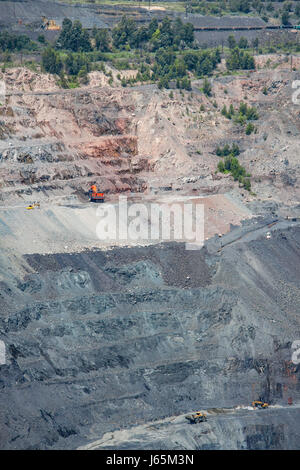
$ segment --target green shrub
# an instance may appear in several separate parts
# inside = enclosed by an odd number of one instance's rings
[[[211,96],[212,87],[208,80],[206,78],[204,81],[203,87],[202,89],[204,94],[209,97],[210,96]]]
[[[244,181],[244,187],[247,191],[251,191],[251,182],[249,178],[245,178]]]
[[[226,172],[225,171],[225,168],[224,163],[221,159],[221,162],[220,160],[218,164],[217,168],[218,166],[218,171],[222,173]]]
[[[233,177],[235,181],[239,181],[239,183],[243,185],[246,190],[250,191],[251,189],[251,183],[249,178],[244,178],[247,176],[245,168],[241,165],[240,164],[237,158],[231,155],[230,155],[226,157],[224,161],[222,160],[219,162],[217,168],[219,172],[223,173],[230,172]]]
[[[245,133],[247,134],[245,135],[250,135],[253,131],[254,133],[254,129],[255,129],[253,124],[249,122],[246,127]]]
[[[249,54],[249,53],[242,50],[237,47],[236,47],[232,50],[231,50],[229,55],[226,60],[226,65],[227,69],[231,71],[236,70],[242,69],[243,70],[251,70],[255,69],[255,64],[254,57]]]

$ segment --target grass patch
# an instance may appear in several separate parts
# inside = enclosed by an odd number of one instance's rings
[[[102,5],[125,6],[130,8],[148,7],[148,3],[144,2],[137,2],[133,3],[132,0],[95,0],[95,4],[94,2],[93,5]],[[180,12],[184,12],[186,7],[186,3],[182,1],[176,2],[163,2],[159,2],[151,3],[151,7],[161,7],[167,10],[171,10]],[[67,3],[73,5],[81,3],[81,4],[85,4],[92,5],[88,0],[57,0],[63,3]]]

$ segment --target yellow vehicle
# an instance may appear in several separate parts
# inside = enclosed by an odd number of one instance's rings
[[[61,27],[58,25],[56,23],[54,19],[47,19],[44,15],[42,18],[42,28],[48,30],[57,31],[61,30]]]
[[[262,401],[253,401],[252,404],[253,407],[256,408],[260,408],[264,409],[269,407],[269,404]]]
[[[28,210],[32,210],[36,208],[36,207],[40,207],[40,203],[36,202],[38,203],[36,203],[31,204],[25,208]]]
[[[60,26],[56,24],[55,20],[49,20],[49,23],[47,28],[48,30],[57,31],[61,30],[61,27]]]
[[[194,424],[207,421],[207,418],[205,414],[201,412],[196,412],[196,413],[191,415],[187,415],[185,418],[192,424]]]

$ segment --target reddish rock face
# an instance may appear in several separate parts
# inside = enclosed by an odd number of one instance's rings
[[[240,76],[218,78],[214,82],[213,89],[216,106],[201,93],[182,94],[174,90],[172,99],[169,93],[152,85],[124,89],[120,87],[109,87],[93,72],[88,86],[72,90],[61,90],[50,75],[38,74],[23,68],[8,69],[1,77],[7,84],[7,101],[0,110],[0,186],[4,187],[3,200],[14,200],[16,191],[19,195],[35,193],[39,198],[41,194],[65,194],[67,188],[71,194],[85,193],[91,181],[97,180],[102,189],[112,193],[125,190],[136,191],[148,190],[156,192],[172,184],[175,190],[203,194],[221,193],[235,188],[244,197],[242,190],[230,175],[215,173],[220,158],[215,155],[216,147],[232,142],[237,143],[241,151],[239,158],[241,163],[251,175],[253,191],[263,199],[276,197],[282,202],[298,200],[299,184],[297,180],[299,138],[299,106],[291,106],[291,70],[267,70]],[[257,132],[250,136],[245,135],[244,128],[225,118],[221,113],[221,107],[233,105],[235,110],[246,98],[248,104],[258,109],[259,119],[256,124]]]
[[[137,155],[137,136],[117,136],[115,137],[103,138],[96,141],[90,144],[81,146],[81,151],[89,157],[101,159],[110,157],[113,158],[121,157],[127,154],[126,156],[132,156]]]
[[[128,131],[129,124],[128,119],[122,118],[118,118],[117,120],[116,118],[115,124],[116,126],[122,134]]]

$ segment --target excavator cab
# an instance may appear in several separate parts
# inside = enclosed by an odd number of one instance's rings
[[[259,408],[264,409],[269,407],[269,404],[265,402],[257,400],[252,402],[252,406],[255,408]]]
[[[89,191],[90,201],[91,202],[99,203],[103,203],[104,201],[104,193],[97,192],[97,188],[96,185],[92,185]]]
[[[196,413],[191,415],[187,415],[185,418],[192,424],[194,424],[207,421],[207,418],[205,414],[201,412],[196,412]]]

